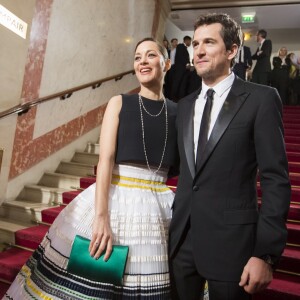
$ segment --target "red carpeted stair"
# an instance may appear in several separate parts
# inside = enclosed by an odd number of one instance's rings
[[[13,281],[16,275],[24,264],[32,254],[32,252],[21,249],[16,248],[12,248],[10,249],[0,253],[0,278],[10,282]]]
[[[288,215],[288,220],[287,224],[288,232],[288,244],[285,249],[279,264],[278,269],[274,274],[274,279],[265,292],[255,295],[253,300],[300,300],[300,108],[296,107],[284,107],[284,118],[285,138],[287,154],[289,165],[290,178],[292,186],[292,193],[290,209]],[[258,197],[262,196],[260,186],[258,183]]]
[[[65,192],[62,194],[63,198],[63,204],[68,204],[82,191],[68,191],[70,192]]]
[[[42,225],[38,225],[36,226],[30,227],[20,230],[18,230],[15,234],[15,241],[17,245],[28,248],[32,249],[36,249],[41,242],[43,238],[47,232],[49,228],[50,227]]]
[[[262,293],[254,295],[253,300],[300,300],[299,277],[281,273],[274,273],[274,278],[269,287]]]
[[[96,182],[96,177],[83,177],[85,178],[81,178],[80,181],[80,188],[84,189],[89,187],[91,185]]]
[[[45,209],[42,212],[42,222],[48,223],[52,224],[55,219],[62,210],[63,210],[64,206],[59,206],[57,207],[56,207]]]

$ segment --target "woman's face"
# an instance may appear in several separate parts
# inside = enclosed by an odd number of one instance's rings
[[[279,55],[282,56],[286,56],[287,54],[287,49],[284,47],[282,47],[279,51]]]
[[[144,41],[137,47],[134,58],[134,68],[137,78],[141,84],[146,85],[151,85],[155,83],[161,83],[167,70],[166,62],[156,43],[152,41]]]

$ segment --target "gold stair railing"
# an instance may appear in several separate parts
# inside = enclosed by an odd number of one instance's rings
[[[16,114],[21,115],[28,112],[31,108],[40,104],[44,102],[58,98],[62,100],[64,100],[71,97],[74,92],[90,87],[94,89],[98,88],[102,85],[101,84],[108,81],[113,80],[117,81],[122,79],[125,75],[131,74],[135,74],[134,70],[130,70],[130,71],[125,72],[111,76],[101,79],[88,83],[69,89],[53,94],[27,102],[22,104],[20,104],[4,111],[0,112],[0,119],[6,117],[10,115]]]

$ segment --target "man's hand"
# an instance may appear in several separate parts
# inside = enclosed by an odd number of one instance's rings
[[[239,285],[242,286],[247,293],[252,294],[259,292],[265,289],[269,285],[273,278],[273,275],[271,266],[261,259],[256,257],[251,257],[248,262],[244,268]]]

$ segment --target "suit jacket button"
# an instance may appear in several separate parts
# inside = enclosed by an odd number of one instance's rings
[[[195,185],[194,187],[193,185],[193,191],[198,191],[199,190],[199,186]]]

